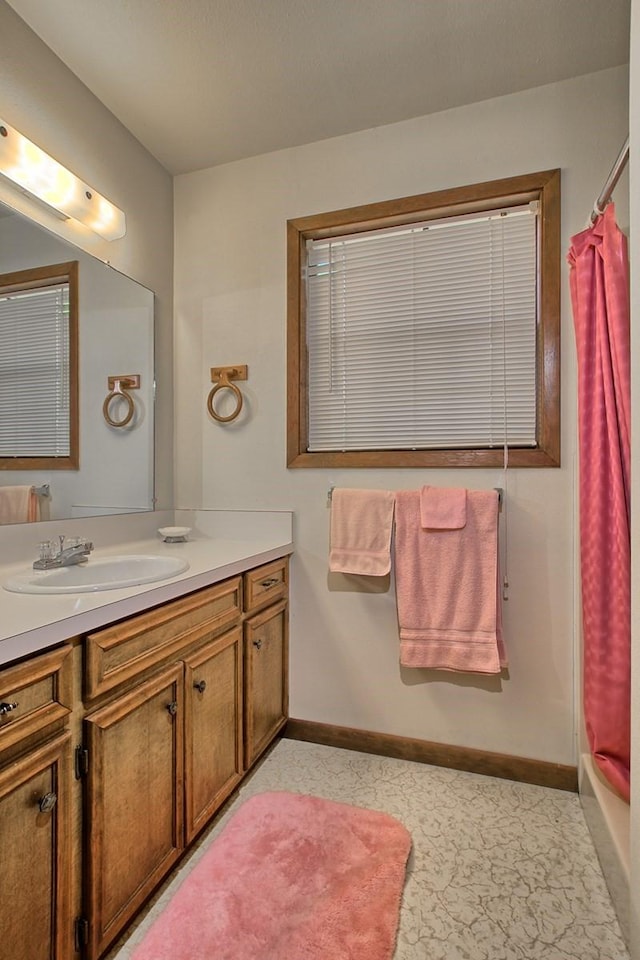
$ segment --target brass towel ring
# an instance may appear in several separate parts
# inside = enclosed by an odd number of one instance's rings
[[[140,375],[132,375],[122,376],[118,376],[108,377],[108,385],[110,392],[105,399],[103,405],[103,416],[108,425],[117,428],[123,427],[129,424],[133,418],[135,411],[135,403],[133,398],[128,391],[132,389],[138,389],[140,385]],[[116,398],[123,399],[126,403],[127,407],[125,415],[122,419],[116,420],[110,415],[109,408],[112,402]]]
[[[231,380],[246,380],[248,375],[248,369],[246,365],[211,368],[211,380],[214,384],[207,397],[207,408],[212,418],[221,423],[231,422],[237,418],[243,407],[243,396],[239,387]],[[223,389],[228,389],[236,396],[236,406],[230,414],[224,416],[216,411],[214,405],[215,395]]]

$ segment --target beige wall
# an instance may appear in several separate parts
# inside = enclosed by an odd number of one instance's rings
[[[0,36],[3,42],[0,63],[1,116],[126,212],[127,236],[109,243],[70,222],[60,221],[44,208],[23,197],[4,181],[0,182],[0,201],[6,202],[61,236],[74,243],[156,292],[157,417],[157,491],[160,507],[172,506],[173,492],[172,423],[172,314],[173,210],[172,179],[162,167],[4,2],[0,0]]]
[[[397,489],[429,483],[488,487],[504,485],[501,471],[349,470],[286,470],[285,462],[285,223],[288,218],[473,182],[562,167],[563,250],[571,234],[583,229],[594,200],[627,132],[627,70],[615,69],[507,97],[178,177],[175,184],[176,266],[177,505],[225,508],[292,508],[296,515],[296,554],[293,562],[291,716],[566,763],[575,763],[574,660],[576,609],[575,528],[575,363],[567,283],[563,283],[563,467],[556,470],[515,470],[509,473],[507,501],[510,598],[504,610],[511,666],[509,679],[499,680],[399,670],[394,590],[367,589],[354,578],[327,575],[329,484]],[[247,362],[246,411],[234,425],[212,423],[205,411],[209,366]],[[627,223],[623,186],[619,190],[621,223]]]

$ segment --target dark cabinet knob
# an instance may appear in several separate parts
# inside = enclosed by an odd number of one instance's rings
[[[253,641],[254,648],[255,646],[258,651],[261,647],[263,642],[262,639],[257,639]]]
[[[173,701],[166,705],[167,710],[171,716],[175,716],[178,709],[178,705],[177,701]]]
[[[206,690],[207,684],[205,680],[199,680],[201,681],[196,681],[193,685],[195,689],[202,693]]]
[[[261,582],[261,586],[264,588],[268,588],[273,586],[279,583],[279,578],[274,577]]]
[[[55,807],[57,800],[57,794],[50,792],[40,798],[38,804],[40,812],[45,813],[50,812]]]
[[[4,716],[17,708],[19,704],[16,702],[6,702],[2,701],[0,704],[0,716]]]

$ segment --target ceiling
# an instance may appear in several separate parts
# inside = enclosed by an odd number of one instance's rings
[[[105,0],[8,0],[10,5],[87,86],[171,173],[178,174],[263,153],[394,122],[588,73],[628,62],[630,0]]]

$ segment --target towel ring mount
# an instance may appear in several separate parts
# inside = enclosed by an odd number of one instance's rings
[[[237,418],[243,407],[243,395],[238,386],[232,380],[248,380],[248,365],[236,365],[235,366],[213,367],[210,371],[211,380],[214,384],[207,397],[207,409],[212,418],[221,423],[231,422]],[[230,414],[222,415],[215,410],[214,401],[217,393],[224,389],[229,389],[234,395],[236,399],[236,405]]]
[[[135,413],[135,402],[128,390],[140,389],[140,374],[133,375],[117,375],[108,377],[108,387],[110,391],[104,401],[103,406],[103,416],[108,425],[114,427],[123,427],[130,423]],[[127,407],[124,418],[117,420],[112,417],[109,410],[111,403],[118,398],[123,399]]]

